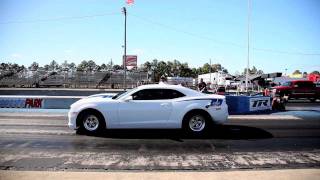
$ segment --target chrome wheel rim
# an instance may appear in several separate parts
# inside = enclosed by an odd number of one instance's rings
[[[189,128],[193,131],[198,132],[203,130],[205,126],[205,121],[204,117],[203,117],[199,115],[195,115],[197,116],[192,116],[194,117],[190,118],[189,123]]]
[[[87,116],[85,120],[83,122],[85,129],[89,131],[95,131],[99,126],[99,122],[98,118],[94,115],[90,115],[88,116]]]

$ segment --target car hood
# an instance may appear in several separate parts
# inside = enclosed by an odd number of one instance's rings
[[[106,98],[111,98],[117,94],[115,93],[99,93],[101,94],[96,94],[88,96],[87,98],[99,97]]]

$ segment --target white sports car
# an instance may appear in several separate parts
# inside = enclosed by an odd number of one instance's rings
[[[72,104],[68,116],[69,121],[68,126],[72,129],[82,130],[88,133],[97,133],[101,132],[105,129],[120,129],[131,128],[144,129],[148,128],[153,129],[177,129],[181,128],[188,133],[195,134],[200,134],[207,130],[212,123],[222,123],[226,121],[228,117],[228,108],[224,96],[204,94],[188,88],[178,85],[152,84],[154,85],[145,85],[129,90],[124,93],[120,93],[112,97],[110,94],[98,94],[84,98]]]

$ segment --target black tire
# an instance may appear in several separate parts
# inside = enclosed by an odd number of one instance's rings
[[[95,111],[85,111],[79,115],[79,119],[78,121],[79,125],[78,134],[82,134],[82,133],[90,135],[97,135],[101,133],[105,130],[106,126],[104,118],[99,112]]]
[[[197,111],[186,114],[186,115],[183,120],[183,124],[182,128],[186,135],[196,136],[200,136],[205,134],[212,125],[212,123],[211,119],[207,114],[200,111]]]

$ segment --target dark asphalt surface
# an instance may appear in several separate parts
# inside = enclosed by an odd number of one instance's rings
[[[289,111],[281,118],[283,113],[279,115],[236,116],[230,117],[230,121],[225,125],[215,126],[211,132],[201,137],[186,137],[178,130],[111,130],[98,137],[77,134],[66,127],[66,121],[65,111],[52,113],[38,112],[15,112],[5,113],[0,110],[0,169],[35,170],[87,170],[91,171],[112,170],[219,170],[242,169],[254,169],[313,168],[320,168],[320,112],[316,109],[320,107],[320,103],[311,103],[303,101],[289,102],[287,107]],[[291,110],[299,110],[299,113]]]

